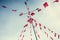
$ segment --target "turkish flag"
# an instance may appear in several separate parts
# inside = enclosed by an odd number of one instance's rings
[[[43,5],[45,8],[48,7],[48,3],[46,1]]]
[[[59,0],[55,0],[54,2],[59,2]]]

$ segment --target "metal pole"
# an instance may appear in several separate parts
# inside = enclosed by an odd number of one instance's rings
[[[36,35],[35,28],[32,22],[32,25],[34,33],[36,40],[38,40],[37,36]]]

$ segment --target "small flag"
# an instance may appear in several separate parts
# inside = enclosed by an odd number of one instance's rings
[[[21,16],[24,14],[22,13],[20,14],[18,15]]]
[[[31,16],[35,15],[34,11],[33,13],[32,11]]]
[[[27,1],[29,0],[25,0]]]
[[[2,5],[3,8],[8,8],[4,5]]]
[[[39,12],[42,10],[38,8],[36,10]]]
[[[50,35],[50,39],[53,40],[53,39]]]
[[[60,39],[60,35],[58,33],[58,39]]]
[[[27,5],[27,2],[25,0],[25,5]]]
[[[13,9],[12,11],[17,12],[15,11],[18,11]]]
[[[56,33],[54,33],[54,37],[56,37]]]
[[[45,29],[46,29],[45,25],[44,28]]]
[[[45,8],[48,7],[48,3],[46,1],[43,5]]]
[[[25,23],[24,28],[28,26],[28,24],[26,24]]]
[[[40,26],[42,26],[40,22],[39,25]]]
[[[35,27],[37,27],[37,23],[35,23]]]
[[[40,40],[40,35],[38,33],[38,37]]]
[[[55,0],[54,2],[59,2],[59,0]]]
[[[33,18],[29,18],[27,21],[27,22],[32,23],[33,22]]]

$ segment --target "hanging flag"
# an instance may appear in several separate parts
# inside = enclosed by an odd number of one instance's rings
[[[38,8],[36,10],[39,12],[42,10]]]
[[[29,0],[25,0],[27,1]]]
[[[54,37],[56,37],[56,35],[58,34],[54,33]]]
[[[59,0],[54,0],[54,2],[59,2]]]
[[[53,39],[50,35],[50,39],[53,40]]]
[[[53,33],[53,31],[50,32]]]
[[[29,18],[27,21],[27,22],[32,23],[33,22],[33,18]]]
[[[35,27],[37,27],[37,23],[35,23]]]
[[[30,16],[27,16],[27,18],[30,18]]]
[[[44,8],[48,7],[48,3],[46,2],[43,4]]]
[[[18,15],[21,16],[24,14],[22,13],[20,14]]]
[[[51,31],[49,28],[47,29],[50,31]]]
[[[25,0],[25,5],[27,5],[27,2]]]
[[[42,26],[40,22],[39,25],[40,26]]]
[[[46,29],[46,26],[44,26],[44,29]]]
[[[41,28],[42,25],[39,23],[40,30],[42,30],[42,26]]]
[[[8,8],[4,5],[2,5],[3,8]]]
[[[33,12],[32,11],[31,16],[34,16],[36,14]]]
[[[22,35],[23,34],[20,34],[20,38]]]
[[[25,28],[29,25],[27,24],[25,24],[24,27]]]
[[[20,38],[22,35],[23,34],[20,34]]]
[[[46,32],[44,32],[47,37],[48,37],[48,33]]]
[[[25,35],[23,35],[21,40],[23,40],[24,36]]]
[[[14,10],[11,11],[16,12],[17,10],[12,9]]]
[[[40,40],[40,35],[38,33],[38,37]]]
[[[60,39],[60,35],[58,33],[58,39]]]
[[[35,25],[30,26],[30,28],[33,28],[37,26],[38,26],[36,20],[33,18],[30,17],[35,15],[35,13],[33,12],[31,14],[29,7],[26,5],[28,5],[27,1],[29,0],[26,0],[25,3],[27,10],[28,14],[27,18],[28,16],[28,18],[27,22],[32,23],[33,21],[33,25],[35,22]],[[45,29],[46,29],[53,33],[54,32],[49,29],[46,28],[48,27],[44,26],[43,26],[39,23],[40,30],[44,29]],[[49,6],[48,2],[46,2],[43,4],[44,8],[45,8]],[[43,9],[38,8],[34,10],[32,11],[37,11],[36,10],[39,12]],[[44,34],[48,37],[49,37],[49,35],[46,31],[45,33],[45,30],[44,30]],[[57,35],[57,33],[54,33],[53,36],[56,37]],[[28,24],[26,24],[25,23],[24,28],[28,26]],[[26,32],[26,29],[22,31],[23,33]],[[32,36],[31,29],[30,31],[30,36]],[[55,0],[54,2],[59,2],[59,0]],[[53,37],[50,36],[50,39],[53,40]],[[38,35],[37,35],[39,39],[40,37],[39,33]],[[23,34],[22,36],[22,40],[23,40],[24,36]],[[22,13],[19,15],[22,16],[24,14]],[[58,35],[58,40],[60,37],[60,35]],[[32,37],[29,39],[32,40]],[[35,32],[36,33],[37,33],[36,29]],[[15,11],[17,10],[12,10]],[[33,26],[34,27],[32,27],[32,26]],[[33,31],[34,31],[34,30],[33,29]],[[34,35],[35,35],[35,34],[34,33]]]

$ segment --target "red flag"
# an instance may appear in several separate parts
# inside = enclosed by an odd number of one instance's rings
[[[53,40],[53,39],[50,35],[50,39]]]
[[[33,18],[29,18],[27,21],[27,22],[32,23],[33,22]]]
[[[41,30],[42,30],[41,26],[40,29]]]
[[[37,23],[35,23],[35,27],[37,27]]]
[[[54,33],[54,37],[56,37],[56,33]]]
[[[46,29],[45,25],[44,28],[45,29]]]
[[[22,35],[23,34],[20,34],[20,38]]]
[[[60,35],[58,33],[58,39],[60,39]]]
[[[27,7],[28,13],[29,16],[31,14],[28,8]]]
[[[28,26],[28,24],[26,24],[25,23],[24,28]]]
[[[47,32],[43,32],[45,33],[45,36],[46,34],[48,38],[48,33]]]
[[[39,25],[40,26],[41,26],[40,22]]]
[[[24,39],[24,34],[23,37]]]
[[[38,33],[38,38],[40,38],[40,35]]]
[[[35,10],[39,10],[37,11],[40,12],[42,10],[38,8]]]
[[[42,30],[42,26],[41,28],[42,25],[39,23],[40,30]]]
[[[42,9],[38,9],[38,12],[42,11],[40,10]]]
[[[35,15],[34,11],[33,13],[32,11],[31,16]]]
[[[54,2],[59,2],[59,0],[55,0]]]
[[[24,14],[22,13],[20,14],[18,15],[21,16]]]
[[[25,35],[23,35],[21,40],[23,40],[24,36]]]
[[[48,3],[46,1],[43,5],[45,8],[48,7]]]

